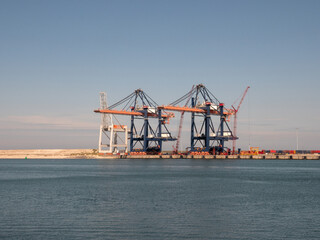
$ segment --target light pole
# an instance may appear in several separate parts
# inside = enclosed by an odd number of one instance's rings
[[[296,128],[296,150],[300,149],[299,148],[299,141],[298,132],[298,128]]]

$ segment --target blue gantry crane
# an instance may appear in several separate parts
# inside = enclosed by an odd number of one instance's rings
[[[141,89],[138,89],[123,99],[112,105],[106,109],[102,109],[94,110],[94,112],[108,114],[131,116],[131,122],[129,134],[130,138],[130,150],[131,154],[156,154],[162,152],[162,146],[164,141],[174,141],[176,140],[169,131],[166,125],[174,115],[172,112],[168,112],[158,107],[158,104],[153,100]],[[136,121],[142,121],[141,128],[140,128]],[[156,124],[151,124],[151,119],[156,120]],[[120,110],[116,110],[116,108],[121,108]]]
[[[233,110],[225,108],[224,104],[219,101],[203,84],[198,84],[195,88],[169,105],[164,105],[157,108],[170,111],[191,112],[191,121],[190,136],[191,134],[190,149],[191,153],[200,152],[204,154],[221,154],[226,152],[225,145],[226,141],[237,139],[233,134],[228,124],[230,115],[234,114]],[[215,127],[212,120],[212,116],[219,116],[219,121],[218,126]],[[191,98],[191,104],[185,104],[182,108],[178,105]]]

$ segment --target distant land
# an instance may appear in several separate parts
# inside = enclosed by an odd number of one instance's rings
[[[94,158],[98,157],[97,150],[93,149],[21,149],[17,150],[0,150],[0,159],[23,159],[27,158],[32,159],[77,159],[90,158]]]

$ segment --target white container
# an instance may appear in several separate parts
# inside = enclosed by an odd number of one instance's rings
[[[170,136],[170,134],[168,133],[163,133],[162,132],[161,137],[165,138],[169,138]]]

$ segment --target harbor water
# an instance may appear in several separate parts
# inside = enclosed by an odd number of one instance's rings
[[[89,159],[65,160],[61,159],[41,160],[22,159],[24,160],[0,160],[0,239],[149,239],[305,239],[320,239],[320,161],[304,160],[216,160],[176,159],[129,159],[107,160]]]

